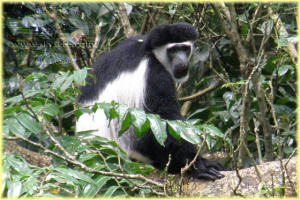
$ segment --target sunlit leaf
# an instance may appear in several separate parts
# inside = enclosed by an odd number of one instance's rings
[[[147,117],[150,123],[151,129],[156,139],[161,146],[164,146],[164,143],[167,138],[166,126],[166,122],[160,120],[158,116],[153,114],[148,114]]]
[[[64,167],[57,167],[59,168],[55,168],[55,170],[63,174],[65,174],[71,176],[75,178],[86,182],[89,183],[96,185],[97,183],[92,179],[88,176],[84,174],[79,172],[80,171],[76,171],[72,169],[62,168]]]
[[[97,184],[96,186],[91,184],[88,184],[84,189],[84,197],[95,197],[96,194],[97,196],[97,194],[107,182],[108,181],[112,178],[111,177],[105,176],[99,176],[99,177],[95,179],[95,181]]]
[[[112,186],[108,188],[108,190],[103,194],[105,195],[100,196],[104,198],[108,198],[112,197],[115,192],[120,188],[122,187],[119,186]]]
[[[21,124],[29,130],[34,133],[38,135],[41,133],[42,129],[39,123],[36,122],[30,115],[26,114],[22,114],[17,116],[16,117]]]

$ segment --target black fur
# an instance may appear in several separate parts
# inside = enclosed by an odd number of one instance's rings
[[[152,30],[148,35],[148,39],[146,44],[148,48],[150,51],[160,46],[164,45],[168,43],[179,43],[187,41],[193,41],[197,39],[198,35],[193,26],[189,24],[183,23],[175,23],[177,24],[163,25],[159,26]]]
[[[107,84],[113,80],[120,74],[127,71],[132,71],[137,68],[139,63],[147,52],[144,46],[144,42],[138,42],[139,39],[144,39],[146,36],[138,36],[140,37],[132,38],[128,39],[121,44],[115,49],[106,54],[102,55],[95,63],[93,67],[96,74],[96,84],[94,84],[94,80],[88,78],[89,85],[81,88],[82,95],[79,95],[79,103],[83,103],[87,102],[91,100],[96,100],[101,90],[105,88]]]
[[[146,76],[146,83],[144,105],[144,110],[148,113],[154,113],[159,115],[162,119],[175,120],[184,120],[180,113],[180,108],[177,100],[174,80],[170,74],[156,58],[152,51],[153,49],[169,43],[178,43],[188,41],[193,41],[197,39],[197,33],[191,25],[184,23],[178,23],[180,24],[164,25],[155,28],[147,35],[129,39],[125,41],[115,49],[104,55],[94,64],[94,68],[96,75],[96,83],[92,80],[88,80],[91,84],[81,88],[82,93],[79,97],[79,103],[85,103],[91,100],[96,100],[99,94],[106,86],[110,82],[115,79],[118,75],[127,71],[132,71],[136,69],[143,58],[147,57],[149,61]],[[164,169],[168,161],[169,155],[171,153],[171,162],[169,168],[169,173],[179,173],[181,168],[194,159],[198,148],[194,145],[182,140],[181,144],[168,133],[168,137],[165,143],[165,147],[159,145],[151,131],[150,131],[139,140],[135,139],[132,140],[134,150],[151,159],[154,166],[159,169]],[[205,178],[213,180],[224,177],[217,171],[224,169],[218,162],[206,160],[199,156],[194,166],[190,171],[194,178]]]

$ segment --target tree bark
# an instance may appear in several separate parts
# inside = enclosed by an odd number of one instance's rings
[[[280,187],[286,186],[284,193],[284,197],[296,197],[298,192],[297,181],[297,157],[293,157],[289,162],[287,158],[283,160],[283,165],[287,164],[286,168],[286,172],[281,170],[280,161],[268,162],[257,166],[260,172],[262,178],[262,182],[260,182],[255,171],[254,167],[243,169],[239,171],[242,177],[242,181],[240,185],[237,190],[238,194],[234,194],[234,190],[237,186],[239,181],[235,171],[221,172],[226,176],[223,178],[215,181],[197,180],[185,180],[183,187],[183,193],[188,197],[232,197],[236,196],[251,197],[256,197],[258,192],[262,191],[266,191],[265,197],[278,196],[280,195],[275,191],[280,189]],[[284,179],[282,178],[283,174],[286,175]],[[260,186],[265,187],[260,190]],[[282,180],[285,180],[285,183],[282,183]]]
[[[266,115],[268,108],[266,102],[264,91],[259,81],[260,76],[259,75],[257,71],[253,76],[252,81],[256,95],[260,112],[260,116],[258,118],[260,122],[260,124],[263,130],[264,138],[265,153],[264,158],[265,161],[270,161],[274,160],[274,154],[272,138],[272,131],[269,119]]]
[[[121,20],[121,22],[124,28],[124,34],[125,34],[127,38],[133,37],[138,35],[137,31],[136,33],[135,31],[131,26],[128,15],[127,16],[127,11],[126,7],[124,3],[119,3],[119,16]]]

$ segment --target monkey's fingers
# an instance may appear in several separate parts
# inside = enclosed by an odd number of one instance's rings
[[[196,177],[196,178],[201,179],[206,179],[216,181],[214,180],[219,179],[217,177],[209,173],[201,172],[197,174]]]
[[[219,171],[214,168],[210,168],[208,171],[212,174],[220,179],[226,176],[224,176],[224,175],[219,172]]]

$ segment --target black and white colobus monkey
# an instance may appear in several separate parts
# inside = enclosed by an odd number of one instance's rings
[[[162,119],[173,120],[183,120],[177,100],[175,86],[175,82],[185,82],[189,76],[189,60],[193,47],[193,43],[197,39],[198,35],[193,26],[185,23],[179,23],[175,24],[158,26],[152,30],[146,35],[128,39],[116,48],[108,53],[103,55],[94,65],[94,69],[96,76],[96,81],[92,80],[88,80],[90,84],[81,88],[82,93],[79,97],[79,103],[86,105],[94,105],[95,102],[105,102],[109,103],[114,100],[119,103],[128,105],[129,107],[142,108],[148,113],[154,113],[159,115]],[[119,138],[118,133],[120,126],[117,119],[113,120],[108,126],[108,120],[101,109],[92,114],[83,114],[79,119],[76,127],[77,131],[93,130],[98,129],[98,134],[116,142],[128,155],[132,159],[151,164],[159,169],[164,169],[171,153],[171,161],[169,167],[169,173],[178,173],[187,163],[193,160],[198,150],[196,146],[186,141],[182,140],[181,144],[168,133],[168,137],[163,147],[156,140],[151,130],[138,141],[133,126]],[[209,179],[215,180],[224,176],[217,171],[224,168],[216,161],[212,161],[206,160],[199,156],[196,161],[190,172],[193,177]]]

